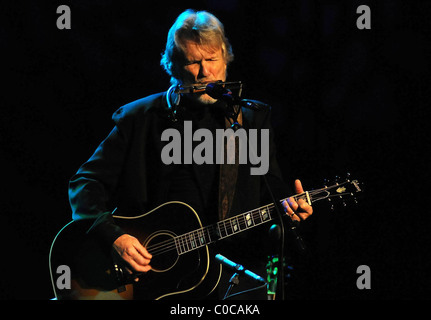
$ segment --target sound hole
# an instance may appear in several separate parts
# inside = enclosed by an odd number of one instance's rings
[[[177,262],[179,257],[177,251],[174,239],[176,235],[172,232],[163,230],[165,231],[159,231],[149,236],[144,244],[144,245],[153,257],[151,261],[152,271],[157,272],[165,272],[169,270],[174,267]]]

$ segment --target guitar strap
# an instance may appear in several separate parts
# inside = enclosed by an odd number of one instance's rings
[[[229,155],[227,151],[227,146],[228,142],[227,139],[223,139],[224,141],[224,161],[220,164],[219,181],[219,198],[218,205],[219,219],[224,220],[230,211],[235,193],[236,183],[237,183],[239,160],[239,139],[236,139],[232,136],[229,136],[230,139],[235,139],[235,150],[235,154],[230,153]],[[225,117],[225,128],[231,128],[233,120],[229,118]],[[239,110],[237,118],[237,122],[242,126],[242,111],[238,106]],[[228,164],[232,162],[234,156],[235,158],[235,164]]]

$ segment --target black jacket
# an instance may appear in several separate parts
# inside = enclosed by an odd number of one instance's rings
[[[166,93],[159,93],[135,101],[121,107],[113,114],[114,128],[107,137],[98,147],[89,160],[82,165],[74,176],[70,179],[69,196],[73,219],[96,219],[90,231],[100,236],[107,243],[111,243],[124,232],[113,223],[112,211],[115,207],[124,215],[136,215],[147,211],[164,202],[169,201],[168,194],[171,176],[176,167],[175,165],[165,165],[161,160],[161,152],[167,142],[161,141],[161,134],[165,129],[181,125],[181,121],[172,123],[166,101]],[[231,214],[238,214],[271,202],[260,175],[250,175],[249,165],[240,165],[238,182]],[[243,128],[270,129],[269,152],[269,170],[267,176],[275,194],[279,198],[287,196],[285,187],[282,182],[280,169],[277,163],[272,131],[270,123],[270,107],[261,103],[262,110],[257,112],[243,109]],[[211,186],[207,181],[207,167],[194,164],[193,169],[198,185],[202,199],[211,191]]]

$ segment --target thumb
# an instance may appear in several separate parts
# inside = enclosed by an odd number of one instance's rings
[[[304,192],[301,181],[298,179],[296,179],[295,182],[295,190],[296,194],[302,193]]]

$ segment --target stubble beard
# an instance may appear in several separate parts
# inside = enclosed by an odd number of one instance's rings
[[[204,93],[196,97],[196,100],[202,104],[207,105],[211,105],[218,101],[217,100],[209,96],[208,94]]]

